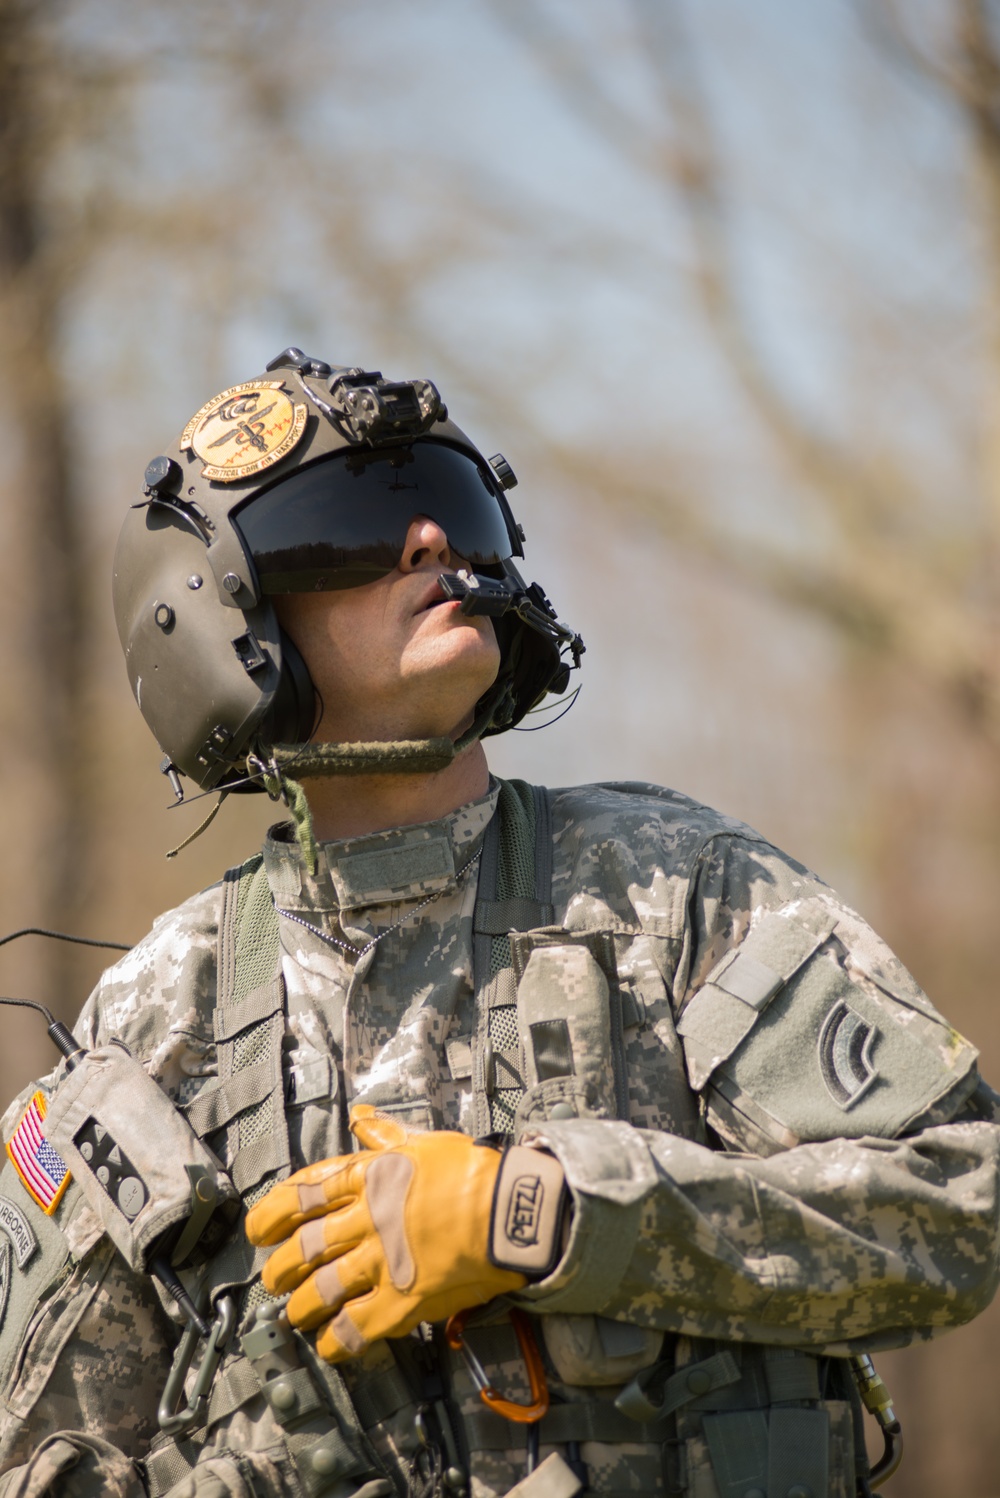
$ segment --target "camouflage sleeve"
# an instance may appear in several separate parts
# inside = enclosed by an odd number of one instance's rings
[[[524,1293],[538,1311],[590,1312],[696,1336],[814,1347],[837,1353],[900,1345],[971,1318],[989,1303],[997,1284],[999,1130],[987,1123],[941,1125],[904,1140],[836,1140],[796,1147],[766,1160],[715,1152],[690,1141],[633,1129],[623,1122],[579,1121],[547,1124],[536,1136],[556,1153],[568,1175],[576,1207],[567,1254],[553,1278]]]
[[[177,1335],[150,1281],[130,1270],[89,1212],[73,1182],[52,1216],[38,1208],[8,1163],[0,1179],[0,1498],[17,1495],[112,1494],[137,1498],[145,1491],[136,1466],[158,1431],[157,1410],[172,1360]],[[114,1036],[124,1039],[169,1094],[179,1100],[199,1085],[211,1055],[217,889],[212,888],[160,919],[144,941],[104,974],[73,1027],[79,1042],[89,1050]],[[64,1074],[59,1068],[16,1098],[0,1121],[5,1141],[10,1138],[36,1086],[50,1096]]]
[[[0,1176],[0,1444],[0,1495],[21,1492],[20,1473],[27,1492],[132,1492],[133,1460],[142,1457],[157,1430],[156,1411],[172,1358],[175,1334],[151,1284],[128,1268],[86,1206],[75,1184],[71,1184],[52,1216],[43,1213],[29,1197],[9,1162]]]
[[[116,1039],[124,1041],[174,1101],[185,1102],[185,1081],[194,1079],[195,1090],[201,1083],[205,1062],[214,1054],[212,1020],[216,993],[217,928],[221,891],[215,884],[157,919],[148,935],[104,974],[79,1018],[75,1031],[85,1047],[92,1048]]]
[[[674,996],[690,1086],[700,1097],[708,1144],[601,1119],[548,1122],[525,1137],[547,1144],[563,1163],[576,1208],[566,1257],[551,1279],[523,1293],[537,1310],[593,1312],[696,1336],[808,1346],[838,1352],[899,1345],[974,1317],[997,1289],[1000,1230],[1000,1132],[989,1108],[977,1107],[976,1051],[943,1020],[901,965],[858,916],[804,869],[762,843],[726,836],[708,843],[691,884],[686,942],[677,967]]]
[[[135,1465],[157,1431],[156,1410],[170,1366],[174,1336],[152,1287],[127,1268],[71,1186],[53,1221],[34,1206],[7,1165],[1,1180],[2,1227],[13,1236],[4,1248],[0,1351],[4,1370],[0,1412],[0,1498],[16,1494],[138,1494],[143,1491]]]

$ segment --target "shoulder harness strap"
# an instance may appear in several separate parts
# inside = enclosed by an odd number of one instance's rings
[[[214,1021],[221,1086],[232,1092],[236,1114],[228,1121],[227,1154],[234,1183],[249,1204],[260,1198],[279,1175],[287,1173],[290,1161],[283,1102],[282,1045],[284,1030],[284,991],[280,973],[278,924],[262,858],[257,857],[240,866],[233,881],[227,874],[220,935],[219,968],[220,984]],[[256,1085],[249,1089],[243,1078],[248,1072],[256,1075]]]
[[[554,913],[551,901],[552,864],[550,803],[546,789],[518,781],[501,781],[497,812],[488,826],[484,842],[473,924],[473,967],[479,1034],[477,1075],[473,1075],[477,1104],[477,1132],[511,1133],[516,1107],[524,1091],[516,1019],[516,989],[508,932],[551,925]]]
[[[225,873],[219,934],[217,1002],[213,1020],[219,1072],[215,1085],[205,1088],[185,1110],[190,1123],[201,1135],[211,1135],[245,1204],[252,1205],[290,1171],[290,1151],[284,1108],[282,1049],[285,1024],[285,994],[281,973],[278,923],[262,857],[258,855]],[[241,1237],[234,1237],[213,1262],[211,1277],[217,1291],[253,1281],[245,1309],[268,1298],[255,1277],[256,1255]]]

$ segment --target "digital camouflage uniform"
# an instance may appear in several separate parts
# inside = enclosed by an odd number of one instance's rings
[[[217,935],[226,885],[215,885],[157,921],[148,937],[103,976],[76,1029],[87,1049],[122,1039],[225,1159],[254,1152],[240,1189],[253,1201],[277,1173],[352,1150],[347,1106],[367,1101],[415,1128],[509,1133],[542,1140],[563,1165],[574,1203],[569,1243],[554,1274],[514,1298],[537,1317],[554,1407],[541,1426],[541,1453],[568,1450],[594,1492],[768,1498],[811,1490],[766,1452],[768,1421],[794,1444],[824,1431],[823,1459],[809,1458],[832,1498],[854,1494],[856,1418],[842,1361],[849,1353],[903,1345],[974,1317],[997,1285],[998,1127],[970,1045],[945,1024],[889,950],[825,884],[749,829],[681,795],[645,785],[595,786],[551,792],[552,911],[543,931],[512,938],[513,972],[495,940],[492,978],[474,994],[472,956],[479,850],[498,790],[440,821],[323,845],[311,876],[287,825],[271,830],[263,864],[279,917],[286,1018],[278,1017],[289,1161],[283,1165],[274,1098],[228,1119],[216,1104]],[[8,1164],[0,1188],[0,1227],[14,1242],[25,1223],[38,1247],[6,1252],[5,1322],[1,1339],[0,1494],[142,1492],[136,1467],[156,1434],[156,1410],[180,1328],[150,1284],[125,1269],[72,1185],[52,1220],[35,1208]],[[350,1394],[373,1470],[404,1491],[414,1438],[414,1337],[327,1371],[328,1397],[343,1415]],[[304,1493],[271,1408],[258,1394],[184,1443],[185,1461],[217,1486],[177,1479],[176,1493]],[[485,1412],[457,1353],[446,1368],[451,1414],[476,1498],[505,1494],[524,1474],[524,1430]],[[503,1305],[472,1319],[467,1334],[495,1384],[516,1399],[527,1395],[524,1370]],[[630,1420],[613,1402],[637,1372],[650,1407]],[[355,963],[308,927],[362,947],[385,932]],[[244,1250],[246,1280],[267,1254]],[[8,1139],[28,1092],[3,1120]],[[242,1291],[241,1314],[263,1297]]]

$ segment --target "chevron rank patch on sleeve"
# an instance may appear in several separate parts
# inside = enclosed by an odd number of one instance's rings
[[[36,1091],[6,1147],[6,1152],[26,1189],[47,1215],[53,1214],[70,1180],[70,1172],[64,1161],[45,1138],[43,1125],[46,1112],[46,1101],[42,1091]]]

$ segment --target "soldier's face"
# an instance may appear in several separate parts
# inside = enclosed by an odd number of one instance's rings
[[[437,584],[438,573],[466,565],[450,548],[445,533],[428,517],[416,517],[411,523],[399,563],[392,573],[370,584],[334,592],[284,595],[273,599],[280,622],[300,650],[323,701],[323,715],[317,738],[329,741],[431,737],[459,732],[470,722],[475,703],[495,679],[501,660],[493,627],[488,618],[463,616],[458,601],[445,601]]]

